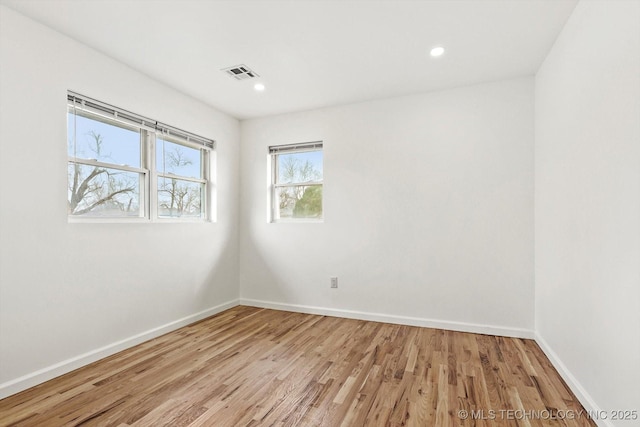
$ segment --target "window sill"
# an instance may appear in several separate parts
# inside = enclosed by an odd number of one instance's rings
[[[194,219],[162,218],[151,220],[144,218],[78,218],[68,217],[68,223],[71,224],[142,224],[186,224],[184,223],[193,224],[209,224],[214,223],[214,221],[202,219]]]
[[[275,224],[320,224],[324,223],[324,219],[278,219],[276,220],[271,220],[270,223]]]

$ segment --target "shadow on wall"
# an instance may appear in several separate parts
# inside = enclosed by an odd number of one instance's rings
[[[239,295],[238,286],[238,275],[237,271],[238,259],[238,245],[226,234],[218,243],[207,255],[208,263],[207,269],[197,281],[194,287],[191,310],[197,312],[208,309],[214,306],[238,299]]]
[[[296,303],[291,300],[292,295],[295,296],[297,290],[287,285],[287,281],[282,275],[288,271],[287,266],[282,264],[275,255],[268,258],[264,255],[269,253],[268,248],[260,248],[253,239],[248,239],[248,241],[242,248],[243,254],[250,262],[241,262],[239,266],[240,292],[240,297],[247,297],[248,290],[251,299],[284,303]],[[243,289],[243,284],[250,284],[251,290]]]

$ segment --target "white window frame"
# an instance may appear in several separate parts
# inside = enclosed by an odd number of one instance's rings
[[[324,212],[325,208],[324,199],[324,170],[322,180],[318,181],[283,183],[278,183],[279,169],[278,155],[308,152],[322,152],[323,156],[323,170],[324,168],[324,160],[323,141],[308,142],[273,146],[268,147],[269,153],[270,182],[269,219],[272,223],[286,222],[301,223],[309,222],[312,223],[320,223],[324,222]],[[322,188],[322,216],[319,218],[280,218],[279,213],[277,192],[279,188],[296,187],[296,186],[307,187],[317,186]]]
[[[153,191],[157,199],[158,190],[157,186],[158,178],[166,178],[170,179],[174,178],[181,181],[185,181],[203,184],[204,188],[201,195],[201,218],[205,217],[210,220],[210,205],[209,201],[210,163],[211,156],[209,150],[205,150],[194,144],[188,144],[182,141],[177,141],[174,137],[164,132],[162,133],[155,133],[153,136],[154,142],[152,145],[152,161],[150,167],[153,176],[156,178],[152,180],[154,186]],[[197,178],[174,174],[165,173],[157,170],[156,159],[157,139],[162,139],[168,142],[185,146],[189,148],[201,149],[200,174],[201,178]],[[158,199],[152,205],[152,217],[163,221],[165,220],[176,219],[176,217],[167,217],[158,215]],[[182,221],[191,219],[197,221],[201,219],[189,217],[179,219]]]
[[[127,172],[138,173],[142,178],[139,197],[141,216],[79,216],[68,214],[68,222],[210,222],[214,220],[212,201],[214,199],[212,177],[212,163],[215,159],[215,141],[130,112],[68,90],[67,99],[67,115],[72,110],[91,119],[140,132],[141,166],[137,167],[115,164],[68,156],[67,165],[74,164],[103,167]],[[205,185],[201,195],[201,217],[167,217],[158,215],[158,192],[157,183],[159,177],[171,177],[181,180],[199,183]],[[200,150],[201,156],[201,177],[197,178],[166,174],[156,171],[156,138],[164,138],[169,142]],[[71,130],[67,129],[67,138]]]

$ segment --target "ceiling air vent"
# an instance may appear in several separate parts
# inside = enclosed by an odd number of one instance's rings
[[[222,69],[226,73],[232,77],[237,80],[244,80],[258,77],[260,76],[244,64],[239,65]]]

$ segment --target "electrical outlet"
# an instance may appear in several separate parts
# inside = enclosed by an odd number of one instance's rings
[[[330,278],[331,288],[338,288],[338,278],[336,277],[332,277]]]

